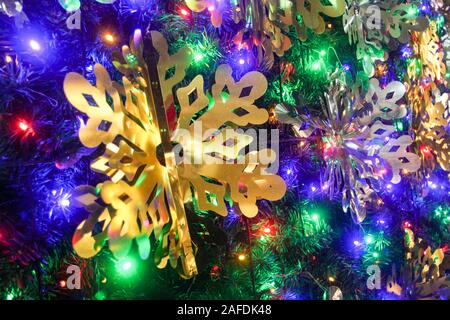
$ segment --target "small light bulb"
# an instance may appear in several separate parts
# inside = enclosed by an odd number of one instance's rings
[[[13,60],[11,56],[7,55],[5,57],[5,62],[7,63],[11,63]]]
[[[185,9],[184,8],[180,10],[181,15],[186,16],[190,13]]]
[[[315,70],[319,70],[321,67],[321,65],[319,61],[315,62],[312,66],[312,69]]]
[[[18,125],[21,130],[25,132],[26,131],[29,129],[29,125],[25,122],[24,121],[20,121]]]
[[[239,58],[239,63],[240,65],[244,65],[245,64],[245,60],[241,58],[240,60]]]
[[[112,44],[113,43],[115,42],[115,38],[114,37],[111,33],[108,33],[104,35],[105,42],[106,40],[107,42]]]
[[[132,265],[133,264],[129,261],[127,261],[122,264],[122,269],[125,271],[127,271],[131,269]]]
[[[40,51],[41,49],[41,45],[35,40],[33,39],[29,41],[30,48],[35,51]]]
[[[238,258],[240,261],[244,261],[246,258],[247,257],[243,254],[239,254]]]
[[[63,207],[68,207],[70,204],[70,200],[68,199],[63,199],[60,201],[60,205]]]
[[[199,53],[196,53],[194,56],[195,61],[199,62],[200,61],[204,58],[203,54]]]
[[[269,234],[271,233],[271,229],[269,227],[265,227],[264,229],[264,233]]]

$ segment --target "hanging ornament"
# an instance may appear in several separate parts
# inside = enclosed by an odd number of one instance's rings
[[[298,37],[302,40],[306,40],[308,36],[306,31],[311,30],[318,34],[325,32],[325,22],[322,15],[335,18],[341,16],[345,10],[345,0],[328,1],[326,4],[322,1],[318,0],[263,0],[253,1],[239,0],[234,10],[238,22],[241,18],[253,18],[245,21],[251,22],[255,25],[263,25],[264,21],[261,18],[265,17],[275,25],[281,25],[286,31],[289,26],[295,26],[297,31]],[[256,11],[260,16],[251,15],[246,17],[244,13],[248,11]]]
[[[286,21],[281,15],[282,11],[278,10],[281,5],[287,12],[292,5],[290,1],[259,0],[255,1],[239,0],[233,10],[233,18],[236,23],[243,22],[243,29],[239,31],[233,40],[239,50],[243,47],[250,51],[256,50],[258,62],[259,66],[268,69],[272,68],[274,61],[274,53],[281,58],[290,47],[292,41],[284,34],[289,28],[282,25]]]
[[[409,298],[424,300],[446,300],[450,299],[450,278],[445,271],[448,267],[450,262],[450,256],[446,255],[444,249],[440,248],[432,251],[431,246],[426,243],[423,239],[419,238],[416,239],[413,231],[409,228],[405,228],[404,244],[406,249],[406,265],[402,272],[404,283],[402,283],[403,287],[399,286],[397,291],[404,295],[408,295]]]
[[[280,177],[269,173],[267,168],[277,159],[272,149],[249,152],[241,157],[242,152],[253,140],[251,136],[242,133],[235,128],[267,123],[268,112],[252,104],[266,92],[267,81],[261,73],[249,72],[236,82],[228,65],[220,65],[216,70],[215,82],[210,92],[204,92],[204,78],[198,74],[188,86],[177,89],[176,94],[181,110],[175,131],[170,130],[166,112],[174,106],[173,88],[184,80],[192,55],[188,48],[183,48],[173,55],[168,54],[168,44],[159,32],[148,32],[143,40],[139,29],[135,34],[130,47],[124,46],[121,54],[114,54],[114,65],[124,75],[122,85],[112,81],[102,65],[94,66],[97,82],[95,86],[79,74],[71,73],[66,76],[64,88],[68,100],[79,110],[89,117],[85,127],[81,128],[79,134],[81,142],[90,149],[105,144],[106,152],[92,163],[92,169],[105,174],[111,179],[94,187],[80,187],[74,198],[92,214],[78,226],[73,238],[74,249],[82,257],[92,257],[100,251],[106,241],[116,257],[126,257],[135,239],[142,258],[147,258],[150,252],[149,236],[153,233],[158,241],[154,259],[159,268],[165,267],[168,261],[185,279],[194,276],[197,271],[184,204],[194,199],[199,210],[209,210],[227,216],[226,199],[236,203],[244,216],[253,217],[258,213],[257,199],[278,200],[285,194],[286,186]],[[94,234],[97,225],[102,225],[101,231]],[[104,206],[96,202],[101,197]]]
[[[334,18],[342,16],[345,11],[345,0],[338,0],[325,2],[320,0],[297,0],[293,1],[292,14],[286,16],[290,19],[287,25],[291,25],[290,20],[296,27],[298,36],[302,40],[306,40],[308,37],[307,31],[310,30],[317,34],[321,34],[326,30],[323,15]]]
[[[322,14],[330,17],[340,17],[345,11],[345,0],[336,0],[325,4],[320,0],[310,0],[306,2],[301,0],[238,0],[231,3],[231,10],[233,14],[233,19],[236,24],[242,23],[243,27],[233,39],[238,49],[245,48],[250,51],[255,49],[259,67],[270,69],[274,63],[274,55],[282,57],[291,45],[291,41],[287,35],[290,26],[295,26],[300,40],[307,40],[309,30],[321,35],[326,29]],[[186,4],[193,12],[202,12],[208,10],[211,14],[211,22],[216,28],[221,26],[223,13],[228,8],[224,1],[216,0],[185,0]]]
[[[356,44],[357,48],[357,59],[362,62],[363,68],[367,75],[371,78],[375,73],[375,63],[377,60],[386,61],[388,57],[388,52],[385,48],[391,46],[391,40],[394,39],[403,44],[408,43],[411,31],[421,32],[425,30],[428,26],[428,19],[420,14],[418,7],[413,3],[400,3],[400,0],[390,0],[386,1],[370,0],[347,0],[347,6],[343,17],[344,31],[348,34],[350,44]]]
[[[425,175],[435,168],[436,164],[440,165],[443,170],[450,171],[450,136],[446,129],[445,129],[450,120],[450,100],[448,94],[441,92],[440,86],[444,81],[447,69],[444,63],[444,55],[443,48],[437,33],[437,24],[433,21],[426,32],[418,33],[413,33],[413,46],[415,58],[411,59],[407,74],[409,83],[408,98],[412,107],[413,115],[412,127],[415,133],[416,148],[421,156]]]
[[[305,139],[311,143],[318,140],[321,152],[320,156],[325,162],[326,167],[322,179],[326,188],[322,189],[332,198],[342,192],[342,204],[345,212],[350,211],[356,223],[361,223],[365,218],[368,204],[376,200],[374,186],[375,182],[390,174],[390,181],[395,184],[401,181],[400,171],[416,172],[420,166],[420,160],[416,155],[406,150],[412,142],[411,137],[406,134],[399,137],[393,137],[396,130],[394,125],[385,124],[385,121],[392,121],[406,116],[406,108],[398,103],[406,91],[403,84],[399,82],[393,82],[383,89],[377,79],[371,79],[369,89],[362,100],[358,91],[348,89],[342,80],[334,80],[325,95],[324,104],[325,119],[302,115],[295,118],[289,116],[287,111],[280,106],[277,110],[279,121],[283,123],[291,124],[299,139]]]

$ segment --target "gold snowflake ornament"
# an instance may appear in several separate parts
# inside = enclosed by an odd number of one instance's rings
[[[95,65],[96,84],[92,85],[82,75],[69,72],[63,84],[68,101],[89,118],[86,124],[79,132],[81,142],[88,147],[105,146],[105,152],[92,163],[92,169],[108,176],[109,180],[94,187],[84,186],[79,188],[75,199],[90,212],[90,216],[78,226],[73,238],[74,249],[82,257],[89,258],[98,253],[107,241],[110,249],[117,258],[126,257],[134,240],[144,260],[151,252],[149,236],[153,233],[157,241],[154,256],[157,267],[164,268],[168,261],[185,279],[194,276],[197,270],[184,204],[194,199],[199,210],[208,210],[227,216],[226,202],[235,202],[244,216],[253,217],[259,212],[255,201],[260,199],[279,200],[286,191],[285,182],[269,169],[277,157],[271,149],[244,152],[255,139],[238,128],[266,123],[269,116],[267,111],[254,105],[254,101],[262,96],[267,88],[267,80],[259,72],[250,72],[238,81],[234,80],[229,65],[219,65],[215,75],[215,82],[210,92],[205,92],[203,76],[196,76],[188,86],[173,90],[184,78],[191,59],[191,51],[185,48],[169,56],[167,42],[159,32],[149,32],[143,38],[138,30],[129,47],[124,46],[121,55],[116,55],[114,65],[123,75],[121,84],[111,80],[106,70],[100,65]],[[174,107],[175,99],[179,104],[181,111],[174,131],[167,115]]]
[[[437,163],[444,171],[450,171],[450,136],[445,128],[448,124],[450,120],[450,100],[447,93],[441,92],[439,84],[445,83],[446,67],[444,60],[444,54],[441,42],[437,33],[437,26],[435,22],[431,22],[429,27],[426,32],[418,33],[414,33],[414,37],[413,48],[415,57],[411,61],[407,72],[409,85],[408,98],[413,110],[413,127],[416,137],[416,144],[422,158],[423,166],[426,173],[434,169]]]
[[[395,294],[399,296],[406,296],[420,300],[448,300],[450,296],[450,278],[446,276],[445,271],[450,261],[449,256],[445,254],[445,249],[441,248],[433,250],[428,242],[416,236],[411,229],[405,228],[404,244],[406,251],[406,262],[401,271],[400,279],[402,280],[404,289],[395,281],[393,276],[388,283],[387,291]]]
[[[345,10],[345,0],[334,0],[330,1],[312,0],[242,0],[234,1],[230,4],[222,0],[185,0],[186,5],[194,12],[202,12],[209,11],[211,18],[211,22],[214,27],[220,27],[222,23],[222,18],[225,13],[232,12],[233,19],[236,24],[243,22],[244,28],[234,37],[234,42],[241,46],[244,38],[248,38],[243,33],[250,34],[251,41],[247,41],[246,46],[255,46],[259,65],[270,69],[274,64],[274,54],[281,58],[291,45],[291,41],[287,34],[291,25],[295,27],[299,39],[303,41],[308,38],[308,30],[321,35],[325,30],[325,23],[324,16],[335,18],[341,16]],[[231,6],[231,11],[227,9]]]

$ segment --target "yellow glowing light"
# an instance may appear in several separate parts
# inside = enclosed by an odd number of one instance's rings
[[[328,279],[329,282],[334,282],[337,280],[333,277],[331,275]]]
[[[111,44],[115,42],[115,37],[110,33],[108,33],[104,35],[104,40],[109,43],[111,43]]]
[[[243,254],[239,254],[238,258],[240,261],[244,261],[246,258],[247,257]]]
[[[11,63],[13,60],[11,56],[7,55],[5,57],[5,62],[7,63]]]

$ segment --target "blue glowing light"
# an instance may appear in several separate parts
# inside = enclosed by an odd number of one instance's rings
[[[41,50],[41,46],[39,42],[34,39],[31,39],[29,42],[29,44],[30,48],[34,51],[39,51]]]
[[[351,66],[348,64],[344,64],[342,67],[342,68],[345,72],[349,72],[351,70]]]

